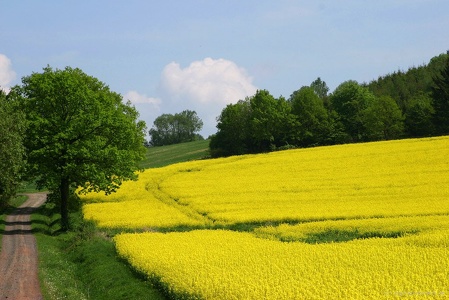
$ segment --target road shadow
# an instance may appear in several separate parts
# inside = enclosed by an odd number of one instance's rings
[[[51,222],[47,222],[41,219],[25,221],[8,221],[7,218],[9,216],[16,216],[29,215],[31,220],[31,215],[42,208],[38,207],[30,207],[22,207],[16,208],[5,216],[4,220],[0,220],[0,224],[2,228],[0,231],[0,235],[31,235],[37,233],[49,234],[54,235],[57,231],[51,233],[49,229],[56,225],[59,221],[59,219],[54,220]],[[21,229],[13,228],[16,226],[27,226],[27,229]]]

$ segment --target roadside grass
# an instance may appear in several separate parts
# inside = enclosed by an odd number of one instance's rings
[[[148,148],[145,159],[140,163],[140,167],[145,169],[148,168],[153,168],[160,167],[168,165],[175,163],[201,159],[208,158],[209,156],[209,144],[210,140],[202,140],[200,141],[196,141],[164,146],[152,147]]]
[[[84,221],[80,213],[71,213],[71,221],[72,231],[64,233],[60,231],[59,220],[60,216],[56,211],[54,205],[50,203],[46,203],[32,215],[32,226],[37,240],[39,255],[39,275],[44,299],[150,299],[165,299],[162,294],[139,274],[135,271],[117,255],[113,242],[103,233],[97,229],[93,223]]]

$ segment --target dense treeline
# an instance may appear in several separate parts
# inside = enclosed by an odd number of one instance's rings
[[[444,109],[435,110],[435,105],[438,106],[439,101],[435,102],[434,95],[435,80],[442,72],[448,59],[448,54],[442,54],[431,59],[427,65],[411,68],[406,72],[399,71],[380,77],[366,85],[376,96],[389,96],[395,100],[400,108],[405,118],[404,129],[404,133],[405,137],[417,137],[430,136],[436,134],[445,134],[440,130],[436,130],[434,122],[434,113],[444,113]]]
[[[449,55],[441,54],[430,61],[428,65],[410,68],[407,72],[398,71],[379,78],[367,84],[361,84],[351,80],[341,83],[330,95],[326,83],[319,78],[309,86],[304,86],[293,92],[287,100],[283,97],[275,98],[266,90],[258,90],[255,95],[225,107],[218,119],[216,134],[212,136],[210,147],[212,157],[264,152],[293,147],[307,147],[355,142],[361,142],[449,134]]]

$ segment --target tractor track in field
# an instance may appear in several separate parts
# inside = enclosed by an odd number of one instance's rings
[[[5,229],[2,233],[2,246],[0,252],[0,299],[29,299],[38,300],[42,298],[38,276],[38,257],[36,241],[31,228],[31,213],[44,203],[46,199],[46,193],[35,193],[27,195],[29,199],[5,218]]]

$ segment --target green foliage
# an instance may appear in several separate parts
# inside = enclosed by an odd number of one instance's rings
[[[203,123],[195,111],[185,110],[180,113],[173,114],[164,114],[156,118],[153,124],[153,128],[150,129],[149,134],[151,138],[150,144],[153,146],[161,146],[193,141],[200,135],[196,134],[202,129]]]
[[[427,94],[431,92],[434,77],[439,74],[444,65],[447,56],[446,54],[442,54],[433,58],[432,58],[428,64],[417,67],[413,67],[404,72],[400,70],[384,76],[380,76],[377,80],[372,81],[366,86],[377,96],[389,96],[395,100],[403,113],[405,113],[409,107],[411,101],[422,93]]]
[[[433,105],[431,97],[427,94],[421,93],[416,96],[410,100],[408,109],[407,109],[405,117],[405,130],[407,135],[411,137],[424,137],[431,136],[435,133],[433,122],[433,116],[435,111]]]
[[[386,140],[399,138],[403,135],[404,126],[402,113],[394,99],[388,96],[382,96],[371,102],[363,113],[363,120],[369,140]]]
[[[68,226],[68,196],[78,187],[82,187],[86,191],[104,191],[108,193],[114,192],[124,180],[136,179],[137,164],[143,157],[145,153],[144,143],[145,123],[137,120],[139,114],[129,103],[123,104],[121,95],[111,91],[106,85],[95,78],[87,75],[80,70],[68,67],[63,70],[55,70],[47,66],[42,73],[35,73],[22,79],[22,86],[16,86],[12,90],[13,99],[18,108],[25,113],[28,124],[24,142],[28,156],[29,174],[38,179],[38,186],[47,187],[52,193],[61,195],[61,214],[64,228]]]
[[[157,147],[151,147],[147,149],[146,155],[144,160],[140,162],[139,166],[142,168],[151,168],[160,167],[180,162],[203,159],[209,157],[209,140],[200,140],[196,141]]]
[[[319,77],[314,81],[312,82],[310,86],[318,97],[322,100],[324,104],[327,104],[327,100],[328,96],[329,88],[326,83],[327,82],[322,81],[320,77]]]
[[[235,155],[251,153],[267,152],[296,142],[296,134],[293,132],[297,125],[296,117],[291,114],[291,105],[282,97],[276,99],[267,90],[258,90],[254,96],[242,100],[235,104],[230,104],[224,109],[219,117],[217,126],[218,132],[211,138],[210,147],[212,157]]]
[[[434,115],[433,121],[437,135],[442,135],[449,134],[449,57],[447,57],[444,67],[439,74],[436,75],[433,79],[432,94],[434,110],[435,110]]]
[[[365,126],[363,118],[364,111],[375,101],[374,95],[366,88],[360,85],[355,81],[350,80],[339,85],[330,97],[331,108],[338,114],[340,121],[344,127],[346,132],[350,137],[352,142],[357,142],[366,140],[366,135]]]
[[[217,127],[218,131],[215,135],[211,137],[210,146],[211,152],[211,156],[214,157],[234,155],[244,154],[249,152],[251,147],[250,142],[250,134],[251,130],[250,123],[252,111],[249,98],[244,99],[246,100],[241,100],[235,104],[229,104],[222,111],[218,119]]]
[[[250,98],[251,115],[250,124],[251,152],[257,153],[269,151],[278,147],[283,146],[291,142],[290,134],[295,125],[295,118],[290,114],[291,108],[288,102],[282,97],[275,99],[267,90],[258,90],[254,96]]]
[[[420,97],[421,94],[429,94],[432,90],[433,82],[433,78],[439,74],[444,67],[448,54],[441,54],[431,59],[428,64],[409,68],[406,72],[398,70],[398,71],[382,76],[366,85],[377,97],[382,96],[389,96],[395,100],[403,113],[404,115],[413,103],[415,98]]]
[[[5,205],[10,198],[15,195],[21,181],[21,176],[24,166],[24,159],[25,151],[23,145],[23,136],[25,129],[25,117],[22,111],[16,109],[6,95],[0,88],[0,171],[0,208]]]
[[[323,102],[322,98],[320,98],[318,93],[311,87],[305,86],[292,94],[289,100],[292,106],[291,111],[298,121],[298,134],[299,146],[306,147],[314,145],[324,144],[329,131],[328,114]],[[323,97],[327,96],[327,92],[325,89],[320,92]]]

